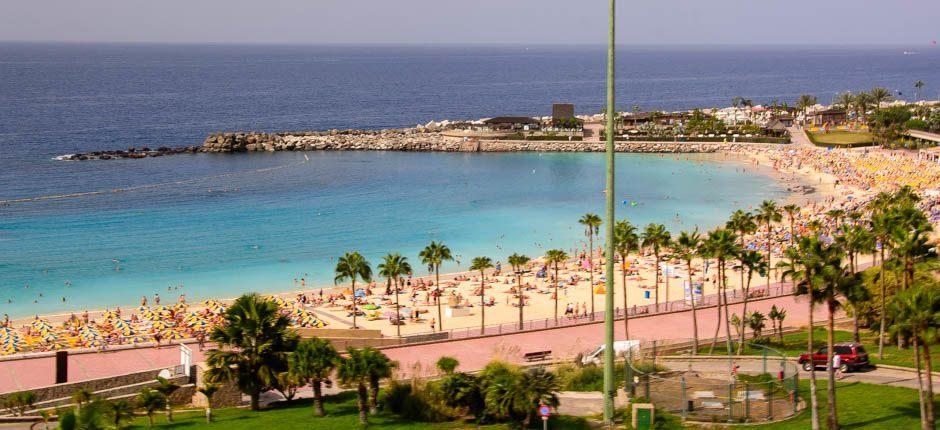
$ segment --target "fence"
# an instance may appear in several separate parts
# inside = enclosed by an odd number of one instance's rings
[[[598,311],[586,316],[576,317],[559,316],[558,318],[548,318],[524,321],[521,327],[518,322],[497,324],[471,328],[447,329],[442,331],[426,332],[403,336],[401,343],[406,344],[411,344],[447,340],[465,339],[481,337],[516,333],[528,331],[580,325],[603,321],[605,317],[605,311]],[[692,306],[691,302],[683,299],[663,303],[638,306],[633,306],[626,312],[630,318],[690,310]],[[749,300],[757,300],[790,295],[794,292],[791,283],[776,283],[767,288],[752,287]],[[717,293],[696,298],[695,303],[696,307],[707,307],[718,305],[720,297]],[[730,290],[728,294],[729,304],[742,303],[741,290]],[[625,313],[623,308],[616,308],[614,318],[619,319],[624,318]]]

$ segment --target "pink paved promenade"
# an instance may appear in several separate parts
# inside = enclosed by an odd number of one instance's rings
[[[567,358],[594,348],[603,341],[603,323],[598,323],[505,335],[388,348],[384,350],[391,358],[399,362],[401,371],[408,376],[416,366],[420,366],[422,375],[433,371],[436,360],[443,355],[457,357],[461,363],[460,369],[466,371],[480,370],[489,360],[499,357],[511,361],[519,361],[523,353],[534,351],[551,350],[556,358]],[[71,355],[69,362],[69,382],[107,377],[180,364],[179,347],[167,346],[159,349],[149,348]],[[48,386],[54,384],[54,357],[43,357],[18,360],[0,361],[0,393]],[[654,340],[687,339],[692,337],[691,311],[630,318],[631,339]],[[790,327],[806,324],[808,312],[805,300],[788,296],[750,302],[748,311],[758,310],[766,315],[772,305],[785,308],[788,314],[785,324]],[[716,310],[713,306],[699,311],[699,331],[701,339],[710,339],[716,327]],[[615,322],[616,339],[624,339],[623,324],[622,320]],[[203,361],[204,355],[194,347],[193,362]],[[824,308],[818,306],[815,318],[820,322],[825,316]],[[741,304],[731,306],[733,313],[741,314]]]
[[[465,371],[479,370],[492,359],[498,358],[521,363],[521,355],[528,352],[551,350],[554,358],[572,358],[579,353],[588,352],[603,342],[603,323],[585,325],[439,343],[387,348],[383,350],[389,357],[400,362],[399,370],[405,376],[435,374],[435,361],[442,356],[457,357],[461,363],[459,369]],[[644,340],[676,340],[693,338],[691,311],[630,318],[631,339]],[[799,326],[808,323],[808,307],[805,299],[791,296],[785,296],[749,302],[748,312],[759,311],[767,315],[772,305],[787,310],[786,326]],[[717,321],[717,311],[713,307],[698,311],[700,340],[710,340],[713,336]],[[624,340],[623,320],[615,321],[615,339]],[[827,316],[824,307],[817,306],[814,315],[815,321],[822,321]],[[741,314],[741,304],[731,306],[731,312]],[[723,327],[720,336],[724,335]]]

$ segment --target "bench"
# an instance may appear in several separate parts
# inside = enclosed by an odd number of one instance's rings
[[[742,391],[738,393],[738,397],[739,401],[744,401],[745,399],[750,400],[765,400],[764,391]]]
[[[531,352],[523,354],[523,360],[527,362],[542,361],[548,359],[551,355],[551,351],[538,351],[536,352]]]
[[[692,397],[695,399],[712,399],[716,398],[716,397],[713,391],[694,391]]]
[[[705,409],[717,410],[726,408],[725,407],[725,406],[722,402],[718,401],[703,401],[702,404],[702,408]]]

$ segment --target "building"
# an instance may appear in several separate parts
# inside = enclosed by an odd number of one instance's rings
[[[810,114],[811,123],[815,126],[822,126],[828,124],[829,126],[840,125],[844,124],[846,121],[846,111],[842,109],[831,108],[813,112],[815,113]]]
[[[540,129],[540,121],[532,117],[516,116],[500,116],[492,118],[483,121],[483,124],[493,130],[536,130]]]
[[[569,120],[575,118],[575,109],[574,104],[562,103],[554,103],[552,106],[552,117],[553,121],[565,120]]]

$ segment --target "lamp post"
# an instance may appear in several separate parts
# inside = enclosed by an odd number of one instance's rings
[[[615,189],[615,166],[614,162],[615,142],[615,96],[614,92],[615,60],[615,0],[609,0],[609,39],[607,69],[606,162],[606,197],[605,250],[606,258],[605,271],[606,277],[605,300],[605,323],[604,386],[604,423],[609,426],[613,424],[615,388],[614,375],[614,299],[613,295],[614,265],[614,235],[615,213],[614,205]]]

